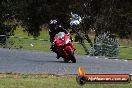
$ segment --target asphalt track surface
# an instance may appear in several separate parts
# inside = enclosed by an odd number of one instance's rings
[[[58,60],[55,58],[56,56],[57,55],[51,52],[48,53],[44,52],[26,51],[26,50],[4,49],[0,48],[0,73],[15,73],[38,74],[77,74],[78,72],[78,67],[80,66],[84,68],[86,70],[87,74],[97,74],[95,73],[102,74],[112,74],[110,73],[117,74],[132,74],[132,61],[109,59],[101,57],[103,58],[101,58],[85,56],[80,56],[76,55],[77,63],[64,63],[63,59],[61,58]]]

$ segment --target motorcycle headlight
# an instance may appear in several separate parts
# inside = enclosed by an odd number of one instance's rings
[[[67,45],[70,41],[70,39],[67,39],[66,42]]]

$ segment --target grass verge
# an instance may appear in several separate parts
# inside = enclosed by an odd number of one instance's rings
[[[120,48],[119,53],[119,57],[121,57],[123,59],[131,59],[132,61],[132,48]]]
[[[62,76],[46,75],[30,75],[22,74],[24,75],[20,74],[0,74],[0,88],[132,88],[132,83],[128,84],[88,84],[81,86],[77,84],[76,80],[76,76]]]

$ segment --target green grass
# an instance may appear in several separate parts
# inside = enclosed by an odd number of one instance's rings
[[[132,59],[132,48],[120,48],[119,53],[119,58],[120,56],[123,60],[124,58],[127,59]]]
[[[15,31],[14,34],[14,36],[19,37],[33,38],[34,37],[26,32],[24,32],[22,27],[18,26]],[[40,33],[40,35],[36,38],[39,39],[49,40],[50,38],[48,31],[49,30],[44,31],[46,30],[42,30]]]
[[[76,81],[76,76],[61,76],[45,75],[9,75],[4,74],[0,75],[0,88],[132,88],[132,83],[128,84],[86,84],[82,86],[78,85]]]
[[[47,41],[43,41],[31,39],[24,39],[14,38],[10,38],[8,43],[7,46],[7,47],[11,48],[15,48],[22,49],[20,48],[25,49],[39,51],[45,51],[49,52],[50,50],[50,43]],[[11,41],[11,42],[10,43],[10,41]],[[32,47],[32,45],[33,45],[33,46]]]
[[[132,41],[130,40],[124,39],[120,39],[119,41],[119,45],[122,46],[132,47]]]

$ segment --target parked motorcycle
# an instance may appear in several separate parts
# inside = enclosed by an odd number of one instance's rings
[[[66,34],[63,32],[59,32],[59,33],[55,35],[54,40],[55,45],[54,43],[54,45],[56,50],[60,57],[61,56],[63,58],[66,63],[70,62],[68,61],[73,61],[71,62],[76,63],[76,60],[74,54],[75,49],[72,42],[71,41],[70,36]]]

